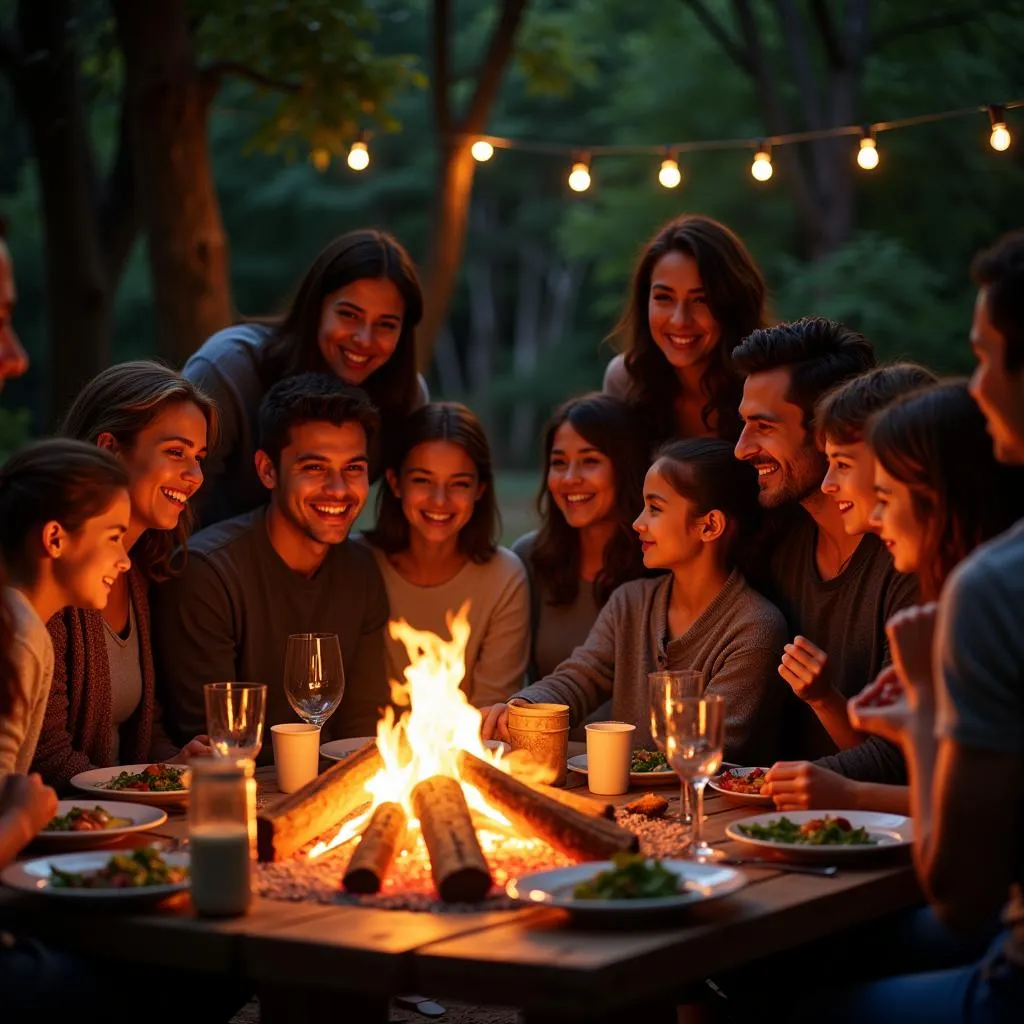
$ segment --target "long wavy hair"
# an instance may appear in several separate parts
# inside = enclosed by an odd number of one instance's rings
[[[569,400],[556,410],[546,425],[543,441],[544,464],[541,488],[537,498],[540,526],[532,549],[531,560],[535,576],[548,595],[547,601],[553,605],[571,604],[577,597],[580,585],[580,545],[577,531],[569,525],[552,498],[547,483],[555,435],[562,424],[569,423],[577,433],[609,459],[614,475],[616,495],[613,510],[616,530],[606,545],[601,570],[594,582],[595,599],[601,607],[618,585],[644,575],[642,552],[631,525],[642,506],[643,481],[650,461],[647,439],[635,413],[626,403],[607,395],[593,393]]]
[[[103,433],[110,433],[124,449],[131,451],[141,431],[169,406],[181,403],[191,403],[201,411],[206,421],[208,446],[211,450],[217,442],[218,419],[215,403],[194,384],[169,367],[155,361],[141,360],[122,363],[105,369],[85,385],[68,410],[60,429],[60,434],[95,444]],[[180,515],[177,526],[171,531],[146,530],[132,548],[131,557],[133,563],[149,581],[159,582],[179,572],[184,564],[187,538],[195,525],[193,512],[190,504]]]
[[[304,275],[287,309],[277,319],[258,321],[271,324],[271,333],[261,348],[260,373],[265,390],[284,377],[303,372],[332,372],[321,352],[318,341],[324,299],[339,289],[358,280],[383,278],[391,281],[402,296],[405,306],[398,342],[392,356],[362,384],[385,424],[400,421],[413,407],[417,394],[415,331],[423,313],[422,290],[414,263],[402,245],[389,233],[373,229],[359,229],[335,238],[320,252]]]
[[[472,515],[458,535],[458,550],[478,565],[489,561],[496,551],[501,531],[501,519],[494,487],[493,465],[487,436],[478,419],[465,405],[453,402],[435,402],[422,406],[410,415],[403,426],[401,437],[388,447],[385,469],[399,477],[409,455],[418,445],[434,441],[446,441],[457,445],[465,451],[474,464],[479,484],[485,485],[483,492],[475,504]],[[365,534],[368,541],[388,554],[404,551],[409,547],[411,528],[402,507],[402,503],[385,480],[378,489],[376,526]]]
[[[665,255],[674,251],[689,255],[696,261],[711,313],[719,327],[720,338],[699,383],[705,403],[701,415],[706,428],[729,440],[737,440],[742,429],[738,411],[743,385],[729,362],[733,350],[748,334],[768,324],[766,284],[760,270],[741,239],[726,226],[704,215],[684,215],[664,225],[643,249],[634,271],[627,308],[612,334],[620,343],[630,381],[627,397],[641,413],[656,445],[677,435],[674,404],[682,386],[651,335],[648,310],[652,276],[655,265]]]
[[[945,581],[956,565],[981,544],[999,534],[1024,515],[1024,468],[997,463],[983,414],[968,393],[966,380],[948,380],[898,399],[869,422],[868,441],[878,461],[889,475],[909,487],[914,513],[923,533],[917,574],[923,601],[937,600]]]

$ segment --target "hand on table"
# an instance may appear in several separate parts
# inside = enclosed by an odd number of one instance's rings
[[[58,800],[55,791],[43,783],[41,776],[37,772],[28,775],[10,774],[5,778],[0,796],[0,814],[13,821],[19,821],[24,832],[24,846],[57,814]]]
[[[823,674],[827,661],[827,654],[808,639],[798,635],[792,642],[785,645],[778,673],[790,686],[797,697],[806,702],[811,703],[824,699],[831,692],[831,687],[824,679]]]
[[[832,809],[842,809],[852,807],[852,797],[850,780],[836,773],[807,761],[778,762],[769,769],[761,793],[771,796],[777,809],[783,811],[821,808]]]
[[[177,764],[185,764],[193,758],[213,756],[214,752],[209,736],[205,734],[199,734],[187,743],[168,763]]]

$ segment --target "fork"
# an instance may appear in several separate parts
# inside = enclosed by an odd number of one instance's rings
[[[761,867],[793,873],[824,877],[834,877],[839,869],[834,865],[815,865],[776,861],[764,858],[736,858],[717,859],[716,863],[734,866],[740,866]]]

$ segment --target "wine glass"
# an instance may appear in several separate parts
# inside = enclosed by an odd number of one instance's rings
[[[292,707],[302,720],[320,728],[337,708],[344,694],[345,677],[339,642],[337,634],[315,633],[301,633],[288,636],[284,674],[285,692]]]
[[[666,709],[676,700],[689,697],[698,697],[703,694],[706,682],[703,674],[694,669],[659,671],[648,673],[650,724],[651,737],[662,752],[666,752]],[[680,821],[685,825],[692,824],[692,803],[690,786],[684,779],[681,784],[680,805]]]
[[[265,717],[267,685],[244,682],[216,682],[204,685],[204,699],[206,714],[207,732],[216,755],[238,759],[255,759],[261,748]]]
[[[708,695],[701,697],[686,697],[672,700],[666,704],[666,755],[673,768],[681,778],[689,781],[696,793],[696,805],[693,817],[692,838],[686,856],[701,861],[720,859],[724,855],[709,846],[703,839],[703,797],[705,787],[710,777],[718,772],[722,764],[724,742],[725,700],[721,695]]]

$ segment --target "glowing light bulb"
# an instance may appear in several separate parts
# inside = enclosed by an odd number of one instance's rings
[[[667,158],[662,161],[658,176],[659,183],[666,189],[671,189],[677,187],[683,178],[676,159]]]
[[[585,162],[579,161],[574,163],[570,174],[568,177],[568,184],[571,189],[576,192],[583,192],[589,189],[591,182],[591,177],[588,166]]]
[[[490,142],[481,139],[474,142],[471,147],[471,154],[476,161],[481,162],[485,162],[491,159],[494,153],[494,147]]]
[[[761,147],[755,154],[750,171],[755,180],[762,182],[768,181],[773,176],[773,169],[770,152],[766,147]]]
[[[347,156],[347,164],[352,170],[359,171],[365,170],[368,166],[370,162],[370,158],[366,142],[361,140],[357,140],[352,143]]]
[[[995,150],[1001,152],[1006,151],[1011,144],[1012,140],[1011,134],[1005,122],[998,121],[993,123],[990,138],[990,146]]]
[[[879,160],[879,154],[877,148],[875,139],[869,137],[865,137],[860,140],[860,146],[857,156],[857,162],[860,167],[865,170],[873,170],[878,166]]]
[[[329,166],[330,162],[330,154],[328,150],[324,148],[317,148],[312,151],[310,155],[310,160],[317,171],[321,173],[325,172]]]

